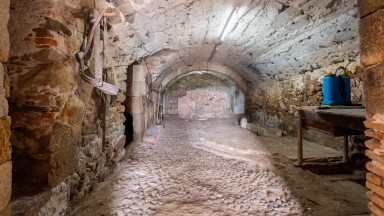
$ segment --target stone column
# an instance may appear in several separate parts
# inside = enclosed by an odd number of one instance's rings
[[[7,70],[4,64],[8,59],[9,51],[9,34],[7,29],[7,25],[9,18],[9,0],[0,0],[0,39],[1,37],[0,44],[0,215],[6,216],[11,215],[9,204],[11,195],[12,181],[12,172],[11,151],[10,140],[9,142],[10,134],[10,118],[8,115],[8,103],[6,99],[9,95],[9,83],[8,79]]]
[[[368,129],[366,135],[373,138],[365,143],[368,148],[365,153],[372,161],[367,164],[367,169],[371,172],[367,174],[366,187],[370,190],[366,193],[370,201],[367,205],[374,215],[384,215],[384,186],[383,182],[384,178],[384,2],[381,0],[359,0],[358,4],[360,20],[359,27],[361,42],[361,62],[365,68],[363,82],[364,86],[365,100],[367,115],[365,125]]]
[[[128,94],[128,112],[132,113],[133,118],[133,122],[134,138],[135,141],[141,141],[143,134],[145,130],[145,121],[143,99],[146,93],[146,85],[145,78],[147,67],[143,64],[133,65],[132,76],[132,85],[131,90]]]

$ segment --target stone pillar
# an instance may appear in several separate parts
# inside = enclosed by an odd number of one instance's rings
[[[79,108],[76,97],[70,96],[77,82],[72,56],[75,52],[76,44],[75,32],[76,32],[75,20],[70,12],[70,8],[63,2],[57,1],[23,1],[15,0],[11,2],[10,21],[8,27],[11,34],[10,43],[10,55],[8,63],[9,75],[11,82],[11,93],[9,101],[10,109],[12,137],[12,150],[14,183],[18,185],[33,188],[38,192],[43,190],[46,186],[54,187],[75,171],[75,155],[77,142],[81,141],[78,136],[81,132],[81,117],[72,122],[74,114],[81,115],[80,111],[85,108]],[[65,163],[61,163],[65,157],[70,157]],[[57,136],[64,133],[66,139]]]
[[[8,103],[6,99],[9,97],[9,84],[7,70],[4,64],[8,59],[9,51],[9,34],[7,28],[9,17],[9,8],[10,0],[0,0],[0,39],[1,37],[0,44],[0,215],[6,216],[11,215],[9,204],[11,195],[12,181],[12,172],[11,151],[10,140],[9,142],[10,134],[10,118],[8,115]]]
[[[367,205],[374,215],[384,215],[384,186],[383,182],[384,178],[384,2],[381,0],[359,0],[358,4],[360,20],[359,27],[361,42],[361,62],[365,68],[363,81],[364,87],[365,101],[367,114],[365,124],[368,129],[365,134],[373,138],[365,143],[368,148],[365,153],[372,161],[367,164],[367,169],[371,172],[367,174],[366,187],[370,190],[366,193],[370,201]]]
[[[133,122],[134,140],[137,141],[141,141],[145,128],[144,104],[143,100],[146,93],[146,85],[145,78],[147,69],[145,64],[133,65],[132,76],[132,83],[130,91],[128,91],[128,112],[132,114],[133,118]]]

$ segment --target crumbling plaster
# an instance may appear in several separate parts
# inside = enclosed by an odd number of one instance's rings
[[[359,52],[359,44],[357,28],[357,16],[356,1],[339,0],[321,1],[279,1],[247,0],[235,2],[231,0],[209,1],[187,1],[183,0],[159,1],[146,1],[117,0],[112,1],[125,15],[129,23],[120,23],[113,27],[115,32],[125,32],[118,35],[118,53],[127,57],[123,61],[132,61],[147,56],[146,61],[155,81],[165,71],[171,71],[183,66],[188,66],[200,62],[207,62],[229,67],[238,72],[248,81],[266,80],[292,77],[304,72],[323,67],[335,62],[341,62]],[[241,15],[235,28],[221,44],[218,40],[228,9],[239,5]]]
[[[290,123],[297,107],[303,105],[322,105],[322,76],[327,73],[334,72],[337,67],[346,65],[352,61],[348,68],[355,74],[352,80],[352,97],[354,103],[362,103],[362,94],[360,59],[357,1],[343,0],[315,1],[299,0],[289,1],[246,0],[240,1],[228,0],[210,1],[186,0],[150,1],[116,0],[111,2],[125,15],[127,23],[119,23],[113,26],[111,31],[115,38],[115,54],[120,61],[129,63],[142,58],[152,76],[155,88],[164,87],[173,79],[192,70],[211,70],[228,75],[246,94],[246,114],[251,121],[255,121],[275,127],[283,127],[285,118]],[[238,13],[235,18],[236,24],[225,40],[219,42],[219,36],[228,17],[228,12],[238,5]]]
[[[145,128],[156,118],[148,113],[154,113],[157,95],[151,88],[168,85],[173,79],[192,70],[208,70],[223,74],[232,80],[246,93],[247,111],[249,118],[271,126],[281,126],[285,114],[292,116],[297,105],[318,105],[321,101],[320,79],[323,74],[345,64],[359,52],[358,20],[355,0],[335,0],[319,1],[297,0],[293,1],[263,0],[221,0],[213,1],[191,0],[125,0],[97,1],[85,0],[79,1],[37,0],[29,2],[16,0],[11,2],[11,23],[8,27],[11,35],[11,52],[7,63],[11,82],[11,105],[12,127],[16,133],[18,128],[23,127],[19,137],[29,138],[18,140],[33,147],[36,141],[45,145],[41,150],[53,153],[43,162],[50,165],[44,172],[44,184],[47,180],[51,188],[71,188],[71,198],[82,198],[104,174],[107,165],[116,163],[124,152],[123,124],[125,107],[119,103],[124,102],[127,85],[126,68],[136,61],[142,62],[148,69],[145,82],[149,87],[146,93],[144,106],[152,108],[145,110]],[[106,139],[109,143],[107,150],[100,147],[102,139],[100,132],[102,98],[88,86],[80,81],[74,56],[80,46],[84,29],[81,19],[75,18],[75,14],[81,7],[95,7],[100,10],[110,7],[118,16],[108,18],[108,46],[104,53],[107,58],[103,65],[110,72],[114,70],[117,78],[113,81],[121,87],[117,100],[108,111]],[[239,7],[236,25],[223,42],[218,40],[229,11],[235,6]],[[69,134],[70,141],[58,140],[59,147],[54,149],[55,136],[47,138],[45,132],[55,134]],[[354,79],[356,102],[361,102],[360,75]],[[64,156],[77,159],[63,167],[66,171],[56,169]],[[350,66],[353,72],[359,64],[359,55]],[[43,73],[29,78],[36,70]],[[305,103],[304,93],[312,99]],[[45,73],[50,80],[40,79]],[[66,203],[70,195],[64,194]],[[256,118],[260,115],[264,122]]]

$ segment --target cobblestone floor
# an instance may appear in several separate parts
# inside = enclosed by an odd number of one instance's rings
[[[200,215],[214,216],[229,215],[352,215],[361,215],[365,213],[367,207],[361,206],[359,202],[344,196],[339,196],[339,191],[332,191],[331,183],[324,182],[313,174],[301,170],[290,165],[282,159],[271,157],[266,154],[259,154],[263,159],[253,163],[248,160],[242,160],[219,156],[201,148],[194,147],[191,126],[191,122],[175,118],[170,118],[165,121],[165,127],[158,131],[157,143],[140,143],[133,152],[132,159],[122,162],[111,176],[97,187],[94,192],[80,203],[75,206],[69,215],[154,215],[175,216]],[[273,162],[264,164],[259,162],[268,159]]]

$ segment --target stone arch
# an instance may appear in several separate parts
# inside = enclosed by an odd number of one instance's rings
[[[154,83],[158,86],[162,86],[162,89],[164,89],[175,79],[185,74],[195,71],[203,70],[212,73],[216,73],[225,76],[233,81],[244,94],[245,95],[249,94],[248,93],[248,87],[247,83],[245,79],[239,75],[239,73],[232,69],[228,67],[222,65],[211,63],[206,62],[203,62],[199,63],[194,63],[196,64],[186,66],[186,65],[180,67],[175,70],[169,72],[165,71],[167,75],[163,78]]]

